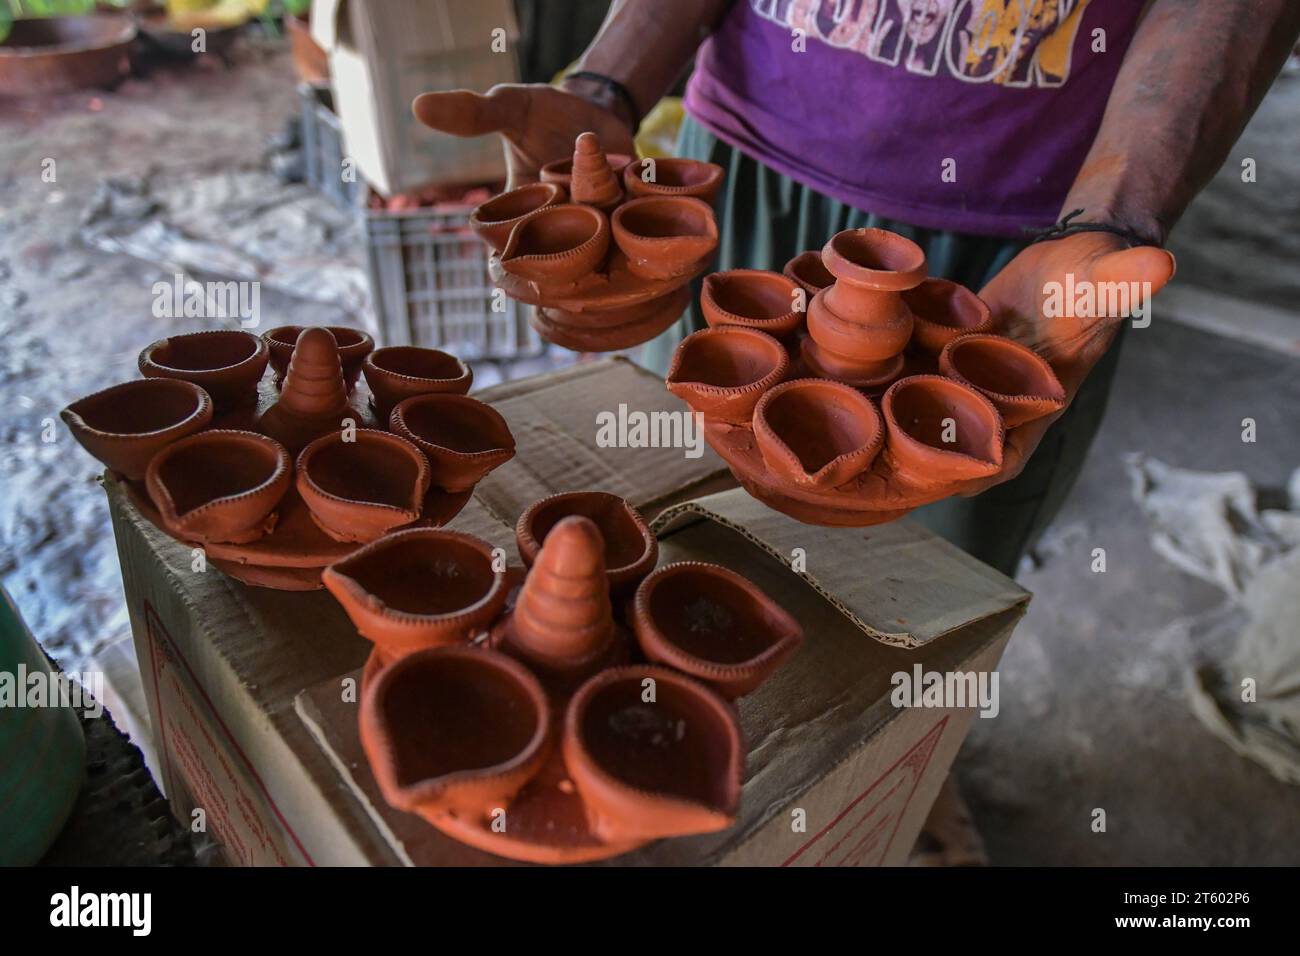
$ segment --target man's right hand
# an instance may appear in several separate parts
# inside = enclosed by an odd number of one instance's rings
[[[570,92],[544,84],[502,84],[494,87],[485,95],[465,90],[425,93],[414,99],[413,112],[422,123],[436,130],[459,136],[477,136],[495,132],[501,134],[505,142],[508,171],[507,189],[537,180],[539,167],[551,161],[571,156],[577,136],[586,131],[594,131],[606,153],[636,154],[632,135],[627,125],[612,112]]]

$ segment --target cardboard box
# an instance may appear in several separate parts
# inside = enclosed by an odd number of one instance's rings
[[[596,447],[596,413],[605,409],[681,410],[658,378],[622,360],[607,360],[482,392],[504,414],[518,440],[519,456],[489,478],[453,525],[513,551],[513,520],[528,502],[553,491],[595,488],[615,491],[656,517],[663,562],[695,558],[725,564],[752,578],[801,620],[809,637],[802,651],[739,706],[749,751],[741,813],[735,826],[718,834],[659,841],[612,864],[892,864],[903,863],[974,715],[972,707],[899,708],[890,703],[891,675],[920,667],[942,673],[992,671],[1029,596],[1012,582],[907,521],[862,530],[807,527],[768,510],[735,488],[712,451],[692,460],[679,449]],[[196,808],[233,863],[502,865],[508,862],[452,841],[417,817],[395,812],[379,798],[356,737],[356,704],[345,696],[369,650],[327,592],[289,593],[246,588],[214,570],[193,571],[191,550],[157,531],[133,509],[120,485],[106,483],[166,792],[180,820],[191,820]]]
[[[411,103],[421,92],[467,88],[483,93],[495,84],[519,81],[514,48],[518,32],[511,0],[315,0],[311,15],[311,36],[328,53],[335,110],[340,119],[347,154],[376,191],[385,197],[430,185],[491,183],[505,177],[504,155],[497,135],[465,139],[436,132],[421,125],[411,113]],[[505,43],[505,51],[493,51],[494,36]]]

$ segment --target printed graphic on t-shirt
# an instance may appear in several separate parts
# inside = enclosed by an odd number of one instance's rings
[[[970,83],[995,83],[1008,87],[1056,87],[1068,80],[1073,44],[1089,0],[748,0],[757,15],[836,48],[854,50],[876,62],[928,76],[945,75]]]

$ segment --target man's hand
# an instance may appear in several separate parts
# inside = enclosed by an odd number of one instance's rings
[[[636,155],[631,130],[614,113],[574,94],[545,84],[506,84],[494,87],[485,95],[463,90],[422,94],[414,100],[413,109],[416,118],[433,129],[460,136],[476,136],[499,132],[505,141],[509,175],[507,189],[537,180],[539,168],[550,161],[571,156],[577,136],[586,131],[595,132],[606,152]]]
[[[1129,320],[1115,309],[1117,283],[1125,283],[1130,314],[1149,307],[1150,299],[1172,278],[1176,267],[1173,255],[1156,247],[1127,248],[1123,240],[1109,233],[1089,232],[1032,244],[1013,259],[980,293],[993,315],[995,331],[1030,346],[1053,365],[1071,401],[1085,377],[1114,341],[1121,322]],[[1004,451],[1003,468],[999,473],[962,493],[971,495],[1017,476],[1058,413],[1023,425],[1009,434]],[[1071,299],[1065,292],[1091,289],[1094,312],[1080,315],[1078,295]],[[1051,304],[1060,306],[1051,318],[1044,314],[1053,282],[1061,293]]]

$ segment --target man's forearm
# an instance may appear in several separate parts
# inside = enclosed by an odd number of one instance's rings
[[[1191,201],[1225,161],[1231,148],[1289,55],[1300,32],[1300,1],[1287,0],[1153,0],[1129,48],[1109,100],[1100,130],[1062,210],[1085,208],[1087,219],[1110,221],[1162,242]]]
[[[640,113],[647,111],[670,90],[730,4],[731,0],[614,0],[599,33],[582,57],[577,69],[607,75],[627,87]]]

